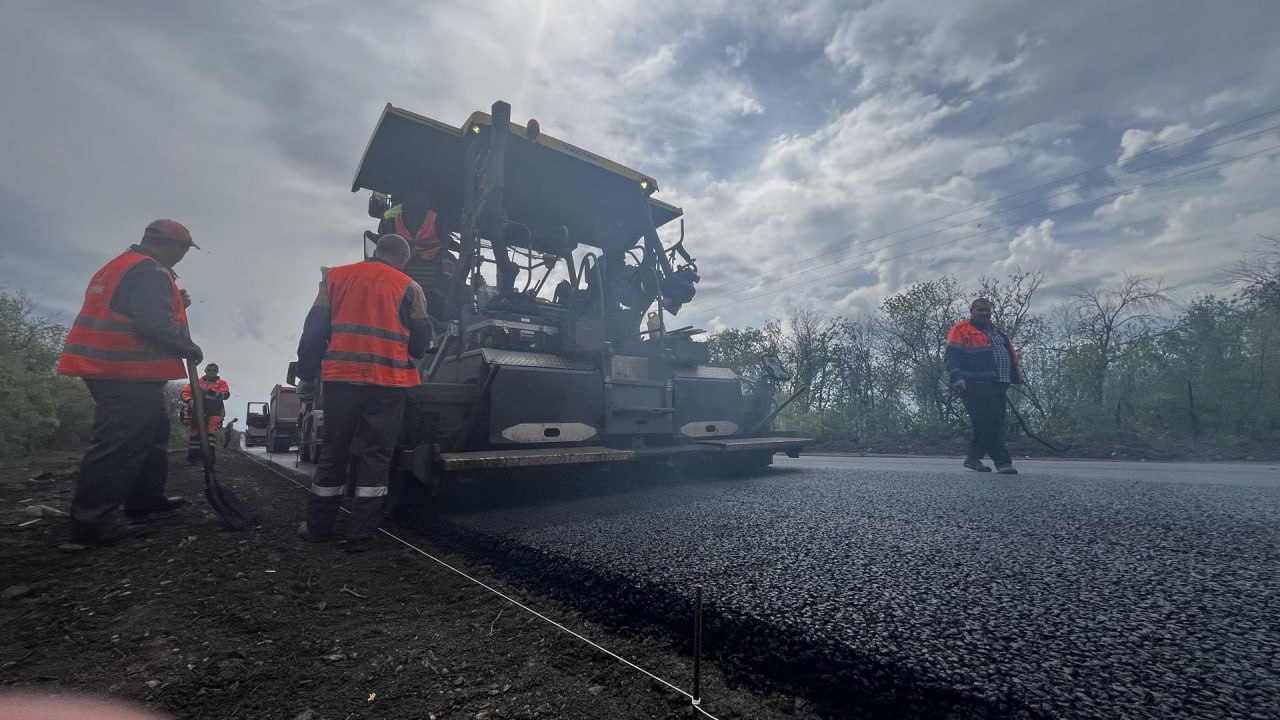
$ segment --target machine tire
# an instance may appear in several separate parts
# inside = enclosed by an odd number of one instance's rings
[[[300,461],[304,463],[314,463],[317,458],[314,457],[312,431],[312,420],[308,416],[303,422],[300,433],[299,456]]]
[[[289,452],[291,446],[289,434],[277,433],[270,438],[270,451],[274,454],[285,454]]]

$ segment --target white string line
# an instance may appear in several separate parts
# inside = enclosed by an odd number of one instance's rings
[[[589,639],[494,588],[439,559],[411,543],[380,527],[379,532],[415,551],[439,565],[481,587],[602,652],[668,687],[674,691],[689,698],[694,708],[707,717],[713,720],[720,720],[712,715],[700,707],[700,699],[696,699],[688,692]],[[272,472],[294,484],[297,488],[306,490],[307,486],[288,476],[267,464],[259,463]],[[350,515],[350,509],[341,506],[341,511]]]

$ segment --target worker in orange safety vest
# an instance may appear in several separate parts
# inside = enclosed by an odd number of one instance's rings
[[[455,257],[450,248],[456,245],[443,218],[432,207],[430,196],[424,192],[407,192],[402,195],[397,203],[384,212],[378,231],[380,236],[396,234],[408,241],[411,249],[411,257],[402,270],[421,287],[426,295],[429,309],[433,317],[442,318],[446,306],[445,296],[454,267]]]
[[[230,396],[229,386],[225,379],[219,377],[219,366],[215,363],[208,363],[205,368],[205,373],[199,380],[206,420],[206,428],[197,428],[193,419],[188,419],[188,462],[199,462],[202,458],[200,432],[204,431],[209,441],[210,452],[214,451],[216,435],[225,417],[225,402]],[[184,385],[181,395],[184,405],[184,413],[187,418],[191,417],[191,407],[193,400],[191,383]]]
[[[143,534],[146,529],[137,524],[155,513],[171,512],[183,504],[182,499],[165,497],[169,419],[164,390],[168,381],[188,376],[182,359],[201,361],[202,351],[191,339],[185,314],[191,298],[176,285],[173,268],[195,244],[187,228],[173,220],[156,220],[148,225],[141,240],[97,271],[89,282],[82,308],[69,331],[57,368],[59,374],[83,378],[96,404],[92,441],[82,461],[71,505],[70,535],[73,542],[106,545]],[[131,524],[120,523],[111,516],[122,505]]]
[[[357,470],[354,502],[346,529],[347,551],[367,550],[378,525],[388,492],[390,465],[401,423],[406,389],[421,383],[416,360],[424,354],[431,335],[423,289],[402,270],[411,255],[410,245],[403,237],[393,234],[380,237],[374,256],[363,262],[332,268],[327,273],[305,322],[298,350],[297,374],[299,395],[316,395],[316,382],[321,380],[325,415],[322,445],[309,499],[306,520],[298,529],[298,535],[316,543],[332,537],[354,447]]]

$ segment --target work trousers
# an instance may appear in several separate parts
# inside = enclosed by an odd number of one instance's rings
[[[322,388],[324,407],[323,443],[313,480],[307,511],[308,530],[312,537],[322,539],[332,534],[344,490],[348,482],[348,467],[355,472],[354,498],[346,534],[349,539],[367,539],[376,532],[387,495],[391,463],[402,420],[405,397],[404,388],[398,388],[325,381]]]
[[[122,503],[127,514],[143,514],[165,501],[164,490],[168,473],[167,445],[169,440],[170,424],[165,402],[164,381],[148,382],[96,379],[85,379],[95,404],[92,442],[83,459],[71,506],[71,514],[74,524],[101,524]]]
[[[1011,464],[1011,458],[1004,441],[1004,427],[1007,414],[1006,402],[1008,387],[1008,383],[981,383],[969,381],[963,394],[963,401],[971,420],[972,430],[972,439],[969,446],[968,459],[978,461],[988,454],[997,466]]]
[[[188,449],[187,458],[191,461],[201,460],[201,443],[198,429],[193,418],[189,424],[188,433]],[[206,418],[206,425],[205,432],[209,442],[210,452],[215,452],[216,446],[216,435],[221,426],[224,415],[211,415]]]

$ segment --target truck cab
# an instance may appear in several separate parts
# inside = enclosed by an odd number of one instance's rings
[[[244,433],[244,443],[246,447],[267,446],[268,430],[270,423],[270,415],[269,404],[265,402],[248,402],[246,408],[246,421]]]

